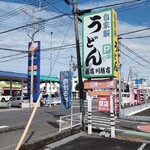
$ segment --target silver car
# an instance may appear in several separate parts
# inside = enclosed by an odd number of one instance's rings
[[[13,97],[11,102],[11,106],[22,107],[22,103],[29,103],[29,98],[26,96],[15,96],[17,97]]]

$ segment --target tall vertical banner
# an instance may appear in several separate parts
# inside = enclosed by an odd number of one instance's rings
[[[63,109],[67,109],[71,107],[72,102],[71,97],[72,99],[72,75],[71,71],[61,71],[60,74],[60,87],[61,103],[61,108]]]
[[[118,77],[118,33],[117,20],[117,16],[116,12],[112,9],[111,9],[100,12],[92,13],[84,15],[82,19],[83,20],[82,31],[83,31],[82,36],[82,64],[83,68],[82,69],[82,73],[84,78],[103,77]]]
[[[130,98],[129,96],[130,102],[130,104],[134,104],[134,88],[132,87],[130,87],[130,93],[129,91],[130,94]]]
[[[31,41],[28,45],[29,52],[28,55],[28,97],[30,97],[30,91],[31,93],[30,87],[31,89],[31,57],[32,59],[31,54],[32,48],[34,48],[34,52],[33,67],[33,102],[36,102],[38,98],[40,91],[40,41],[36,41],[35,40],[34,45],[33,47]]]
[[[137,89],[137,104],[140,105],[141,104],[141,100],[140,96],[141,90],[139,89]]]

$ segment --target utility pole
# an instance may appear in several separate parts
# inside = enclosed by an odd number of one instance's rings
[[[51,107],[52,93],[52,74],[51,76],[52,72],[52,52],[50,55],[51,64],[50,62],[50,102],[49,107]],[[52,47],[52,38],[53,32],[51,32],[51,49]]]
[[[34,59],[34,16],[33,15],[34,11],[33,13],[34,9],[32,12],[32,30],[31,45],[31,76],[30,91],[30,108],[34,107],[33,106],[33,77],[34,71],[33,73]]]
[[[35,32],[34,23],[34,14],[36,11],[35,12],[33,8],[32,13],[32,35],[30,36],[27,32],[27,34],[31,39],[31,43],[29,51],[31,56],[31,70],[30,77],[31,75],[30,80],[30,108],[34,107],[33,106],[33,92],[34,94],[33,84],[34,70],[34,35],[41,29],[38,28]],[[22,10],[26,13],[27,15],[26,11]]]
[[[121,76],[121,66],[123,65],[119,63],[119,118],[121,115],[121,111],[122,97],[122,93],[121,89],[122,85]]]
[[[82,77],[81,66],[82,68],[81,63],[80,48],[79,41],[78,26],[78,17],[76,4],[76,0],[72,0],[73,11],[74,17],[74,24],[75,34],[76,48],[77,56],[78,72],[79,87],[79,91],[80,105],[80,112],[82,112],[82,124],[83,130],[85,129],[84,122],[85,111],[84,106],[83,91],[83,84]]]
[[[120,117],[121,115],[121,111],[122,97],[122,92],[121,87],[122,89],[122,82],[121,77],[122,79],[121,74],[121,68],[122,66],[121,61],[120,57],[121,59],[120,49],[121,51],[120,44],[119,46],[120,40],[122,38],[118,38],[118,46],[119,58],[118,63],[119,77],[119,112],[118,116]]]

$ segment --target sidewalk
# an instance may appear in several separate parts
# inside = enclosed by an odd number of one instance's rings
[[[149,150],[150,148],[150,144],[146,143],[142,143],[137,141],[128,141],[112,138],[104,138],[94,135],[87,135],[86,133],[82,132],[81,133],[74,135],[64,139],[51,144],[46,145],[42,150],[60,150],[58,149],[65,150],[100,150],[98,149],[107,150],[128,150],[135,150],[140,149]],[[39,150],[41,150],[40,148]]]

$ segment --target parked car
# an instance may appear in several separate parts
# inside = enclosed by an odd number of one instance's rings
[[[46,105],[47,102],[49,98],[49,95],[47,94],[43,94],[41,100],[40,104],[41,103],[40,105],[42,106]]]
[[[0,102],[6,102],[11,100],[12,98],[12,96],[8,95],[0,94]]]
[[[5,102],[0,102],[0,108],[10,108],[11,106],[11,101],[10,100]]]
[[[29,98],[26,96],[15,96],[17,97],[13,97],[11,101],[11,106],[22,107],[22,103],[29,103]]]
[[[61,97],[55,97],[51,99],[51,104],[54,105],[61,104]]]

